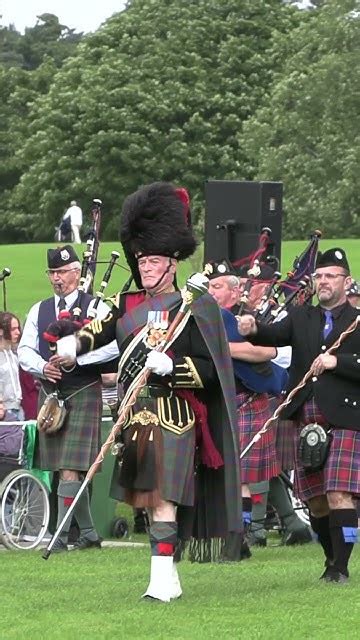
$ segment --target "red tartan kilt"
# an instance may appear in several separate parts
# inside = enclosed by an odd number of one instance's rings
[[[272,423],[266,433],[261,436],[260,440],[256,442],[241,460],[241,479],[243,484],[255,483],[267,480],[279,474],[281,470],[277,460],[275,444],[276,438],[276,431]],[[266,394],[256,394],[251,402],[247,403],[243,408],[241,407],[252,395],[248,393],[242,393],[237,395],[237,418],[240,452],[241,453],[249,443],[253,437],[263,426],[267,419],[271,416],[271,412],[268,398]]]
[[[294,421],[288,420],[278,419],[276,425],[276,448],[277,458],[281,468],[281,470],[290,470],[294,469],[295,461],[294,434],[296,425]],[[284,399],[284,397],[270,397],[270,405],[272,413],[274,413],[278,406]]]
[[[304,405],[299,427],[295,431],[295,491],[297,496],[304,501],[331,491],[337,491],[353,494],[355,498],[360,498],[360,432],[342,429],[332,429],[332,438],[329,455],[322,471],[308,473],[304,471],[298,453],[299,434],[302,426],[315,422],[321,425],[325,426],[327,422],[312,399]]]

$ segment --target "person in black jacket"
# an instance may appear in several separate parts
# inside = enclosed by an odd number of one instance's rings
[[[344,251],[339,248],[333,248],[318,256],[314,278],[319,305],[294,308],[284,320],[271,325],[259,325],[252,316],[244,316],[240,318],[238,327],[241,334],[250,337],[254,344],[281,346],[291,344],[293,351],[289,388],[294,388],[310,368],[313,375],[304,387],[297,392],[290,403],[282,410],[281,417],[296,419],[299,425],[298,437],[305,425],[315,423],[316,427],[310,438],[297,438],[296,469],[295,485],[298,496],[310,506],[312,528],[317,534],[326,556],[325,570],[321,577],[328,582],[344,583],[348,581],[348,563],[357,534],[357,516],[354,501],[360,494],[360,397],[359,393],[360,371],[360,332],[358,328],[347,336],[333,354],[328,354],[327,350],[358,316],[360,311],[352,307],[347,300],[347,291],[351,284],[349,265]],[[327,458],[320,469],[311,461],[311,452],[317,448],[318,425],[330,428],[330,444]]]

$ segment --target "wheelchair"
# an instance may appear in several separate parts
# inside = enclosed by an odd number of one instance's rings
[[[33,457],[36,432],[36,422],[32,421],[24,422],[0,422],[0,502],[1,508],[0,541],[7,549],[32,550],[39,546],[48,530],[50,511],[48,495],[49,487],[49,472],[42,472],[33,468]]]
[[[59,226],[55,228],[54,240],[57,242],[69,242],[74,243],[74,235],[71,226],[70,219],[68,218],[60,222]]]

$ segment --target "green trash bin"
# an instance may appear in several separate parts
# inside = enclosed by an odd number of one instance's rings
[[[102,470],[94,475],[93,482],[91,504],[91,510],[96,530],[101,538],[108,538],[113,536],[112,529],[115,517],[115,509],[117,502],[113,499],[109,497],[109,493],[114,464],[114,458],[109,450],[102,464]],[[113,425],[113,420],[107,406],[105,404],[102,418],[101,431],[102,443],[104,443]]]

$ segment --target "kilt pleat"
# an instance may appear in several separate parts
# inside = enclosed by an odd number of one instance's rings
[[[36,466],[44,470],[56,471],[62,469],[68,470],[87,471],[96,457],[101,447],[101,428],[102,406],[101,383],[99,382],[89,387],[82,389],[66,402],[67,414],[63,425],[60,430],[53,434],[47,435],[38,432],[38,444],[35,455]],[[71,391],[67,394],[71,396]]]
[[[295,458],[294,435],[296,425],[294,421],[290,420],[286,420],[279,418],[276,422],[276,426],[272,426],[269,428],[275,428],[276,436],[276,452],[278,461],[282,470],[294,470]],[[270,401],[271,412],[274,413],[277,408],[284,398],[272,397],[268,400]]]
[[[331,491],[337,491],[349,493],[358,498],[360,497],[360,432],[342,429],[331,429],[332,437],[328,458],[322,470],[314,472],[305,472],[298,455],[299,436],[301,428],[307,424],[316,422],[324,427],[328,424],[316,405],[315,400],[311,399],[304,404],[299,426],[295,431],[295,491],[299,498],[304,501]]]
[[[256,442],[241,460],[241,479],[243,484],[255,483],[270,479],[280,473],[280,466],[277,460],[275,445],[276,434],[272,424],[266,433],[261,436],[260,440]],[[237,404],[237,418],[240,454],[249,443],[253,437],[263,426],[266,421],[271,415],[270,405],[266,394],[257,394],[239,393],[236,398]]]

